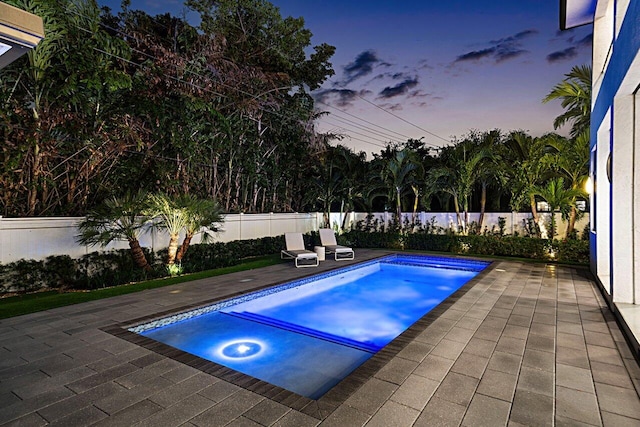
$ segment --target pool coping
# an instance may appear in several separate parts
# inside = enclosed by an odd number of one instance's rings
[[[429,254],[430,257],[478,261],[489,263],[483,270],[403,332],[318,399],[314,400],[208,360],[199,357],[130,331],[128,329],[154,320],[203,307],[251,293],[278,286],[293,281],[285,280],[267,284],[249,290],[232,293],[225,296],[184,306],[100,328],[103,331],[149,350],[187,365],[218,378],[304,413],[320,421],[326,419],[358,389],[396,356],[404,348],[495,268],[497,264],[495,260],[471,257],[439,255]],[[386,253],[351,266],[357,266],[368,263],[393,255],[408,255],[402,252]],[[312,272],[294,281],[303,280],[323,273]],[[337,265],[332,271],[344,268]]]

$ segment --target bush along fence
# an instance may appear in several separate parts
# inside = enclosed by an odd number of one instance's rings
[[[134,264],[129,250],[125,249],[113,250],[105,252],[93,252],[76,259],[71,258],[67,255],[50,256],[43,260],[22,260],[0,265],[0,294],[19,292],[31,292],[45,289],[72,290],[91,290],[168,276],[164,261],[167,256],[167,248],[154,253],[143,247],[145,255],[153,268],[149,271],[144,271]],[[236,265],[248,258],[278,253],[283,247],[284,241],[283,236],[277,237],[265,237],[256,239],[193,245],[182,260],[182,273],[191,273]]]
[[[580,264],[589,264],[589,242],[585,240],[552,240],[506,235],[498,228],[495,232],[478,235],[455,235],[429,223],[423,226],[393,226],[382,229],[374,223],[361,221],[351,230],[338,236],[338,243],[357,248],[371,248],[444,252],[469,255],[505,256]],[[90,290],[167,276],[168,272],[164,263],[167,253],[166,248],[155,253],[143,247],[146,256],[153,268],[147,272],[134,265],[130,252],[124,249],[105,252],[93,252],[76,259],[66,255],[50,256],[43,260],[21,260],[6,264],[0,264],[0,294],[14,292],[30,292],[44,289],[73,290]],[[191,273],[235,265],[248,258],[276,254],[284,247],[284,236],[276,236],[245,240],[192,245],[182,260],[181,267],[183,273]],[[306,247],[310,249],[319,244],[318,232],[312,232],[304,235]]]
[[[397,223],[385,229],[374,221],[359,221],[352,230],[339,236],[339,243],[356,248],[379,248],[397,250],[411,250],[445,252],[457,254],[499,256],[514,257],[585,265],[589,263],[589,248],[588,233],[583,232],[581,238],[561,240],[536,238],[529,235],[522,236],[504,234],[504,228],[499,227],[490,232],[473,235],[462,235],[452,233],[430,223],[424,225],[416,224],[405,224],[401,227]]]

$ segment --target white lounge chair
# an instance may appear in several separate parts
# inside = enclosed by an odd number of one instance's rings
[[[333,253],[335,261],[342,260],[353,260],[355,255],[353,249],[349,247],[338,245],[336,239],[334,231],[331,229],[320,229],[319,234],[322,246],[324,246],[327,254]]]
[[[315,252],[305,249],[302,233],[290,232],[285,234],[285,239],[286,249],[281,251],[281,259],[294,259],[295,267],[317,267],[319,264],[318,257]]]

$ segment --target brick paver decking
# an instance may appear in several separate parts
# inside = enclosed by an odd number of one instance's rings
[[[81,304],[0,321],[0,425],[121,426],[316,426],[406,426],[453,425],[486,426],[551,425],[640,426],[640,368],[586,268],[503,261],[496,261],[492,269],[437,316],[433,315],[425,328],[387,351],[385,363],[353,382],[354,390],[328,401],[311,402],[276,388],[263,387],[258,393],[255,381],[229,381],[201,370],[196,362],[183,363],[104,331],[115,325],[169,311],[349,264],[328,260],[316,269],[296,269],[289,263]],[[385,254],[380,251],[356,250],[356,262]]]

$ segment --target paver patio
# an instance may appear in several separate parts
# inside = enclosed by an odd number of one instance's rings
[[[71,306],[0,321],[0,425],[54,425],[69,426],[106,425],[174,426],[183,425],[212,426],[397,426],[456,425],[488,426],[511,425],[598,425],[613,426],[640,425],[640,368],[587,270],[582,268],[499,260],[470,287],[423,323],[421,329],[382,351],[385,363],[355,376],[353,391],[316,403],[273,387],[260,389],[253,381],[203,372],[193,360],[186,364],[104,331],[133,320],[350,264],[328,260],[316,269],[296,269],[289,263]],[[357,250],[355,262],[383,255],[382,251]]]

